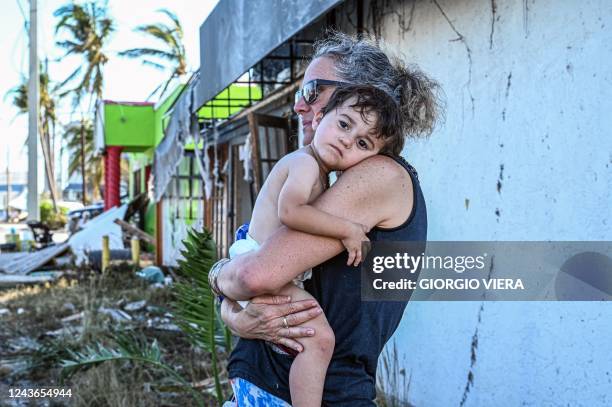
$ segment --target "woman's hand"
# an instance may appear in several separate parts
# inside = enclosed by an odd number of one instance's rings
[[[246,308],[242,309],[239,304],[227,298],[224,299],[221,308],[221,317],[232,333],[242,338],[251,339],[259,339],[282,345],[300,352],[304,349],[297,338],[313,336],[315,332],[313,328],[298,326],[320,315],[322,311],[315,300],[306,300],[293,302],[286,296],[261,295],[251,299]]]

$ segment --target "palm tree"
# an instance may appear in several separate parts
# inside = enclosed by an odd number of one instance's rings
[[[47,65],[40,64],[39,72],[39,107],[40,111],[39,120],[39,134],[45,165],[45,171],[51,197],[55,211],[57,211],[57,201],[58,197],[55,179],[54,153],[55,141],[55,125],[57,120],[55,106],[56,108],[55,89],[50,88],[50,80]],[[8,92],[13,95],[13,105],[18,108],[20,114],[28,113],[28,78],[22,78],[21,84]]]
[[[100,187],[103,175],[101,162],[95,155],[93,139],[94,137],[94,131],[92,121],[85,119],[80,119],[82,120],[73,122],[64,128],[64,138],[67,142],[66,148],[70,155],[68,169],[69,177],[76,173],[81,173],[83,180],[87,179],[91,180],[93,188],[93,197],[95,201],[101,197]],[[86,186],[84,183],[83,188],[83,193],[86,193]]]
[[[74,70],[62,84],[62,87],[76,78],[85,69],[77,86],[68,90],[63,94],[73,93],[77,104],[85,93],[92,96],[101,97],[103,88],[103,66],[109,61],[104,48],[111,34],[114,30],[114,22],[107,14],[106,5],[100,6],[93,1],[84,5],[70,4],[61,7],[54,12],[54,16],[60,19],[55,28],[56,35],[60,30],[68,32],[68,39],[56,42],[57,46],[66,50],[65,56],[72,55],[79,55],[83,56],[85,63]]]
[[[62,88],[79,76],[84,68],[83,73],[78,84],[73,88],[67,90],[61,95],[74,94],[74,108],[78,106],[84,94],[90,94],[88,111],[91,112],[93,99],[102,97],[103,83],[103,67],[108,61],[108,57],[105,52],[105,46],[111,34],[114,30],[114,23],[107,13],[106,2],[101,6],[92,1],[83,5],[72,3],[61,7],[54,12],[54,16],[59,18],[56,28],[56,34],[62,30],[68,33],[68,38],[64,40],[55,42],[58,46],[66,50],[66,55],[81,55],[84,60],[84,64],[75,69],[61,85]],[[86,152],[91,151],[92,155],[87,162],[92,166],[92,160],[98,160],[93,154],[93,137],[86,137],[84,130],[84,125],[80,125],[80,134],[69,131],[65,134],[77,137],[77,141],[69,139],[68,144],[76,148],[76,144],[80,143],[81,147],[76,149],[82,154],[81,158],[83,194],[83,203],[87,202],[86,172],[85,168]],[[82,116],[81,123],[87,122]]]
[[[163,94],[170,82],[174,78],[180,78],[187,74],[187,62],[185,50],[183,43],[183,29],[176,15],[167,9],[162,9],[157,11],[162,13],[171,20],[170,24],[161,23],[142,25],[135,28],[136,31],[152,37],[163,43],[162,48],[135,48],[120,52],[119,55],[131,58],[143,58],[142,63],[159,69],[172,71],[170,78],[166,82],[161,93]],[[158,86],[152,94],[158,91]],[[149,57],[153,57],[156,61],[150,59]]]

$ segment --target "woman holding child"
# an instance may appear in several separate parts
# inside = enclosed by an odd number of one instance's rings
[[[222,318],[234,333],[241,337],[230,357],[228,368],[238,406],[316,406],[323,405],[374,406],[376,369],[379,354],[401,320],[407,302],[362,302],[358,264],[361,260],[361,241],[426,241],[427,222],[425,204],[415,169],[399,156],[406,137],[431,134],[438,111],[436,84],[419,71],[391,61],[376,45],[340,33],[316,44],[314,56],[304,75],[303,86],[296,96],[295,110],[302,119],[305,147],[287,156],[275,166],[258,197],[249,231],[249,247],[234,254],[243,254],[231,260],[220,261],[211,271],[211,287],[225,297],[222,306]],[[327,173],[338,170],[344,172],[332,187],[326,188]],[[295,358],[268,342],[298,351]],[[303,281],[292,281],[311,268],[312,278]],[[244,309],[233,300],[249,300]]]

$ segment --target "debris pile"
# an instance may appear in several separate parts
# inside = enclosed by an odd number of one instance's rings
[[[6,253],[0,252],[0,288],[13,287],[20,285],[38,284],[53,281],[65,274],[62,270],[87,266],[101,271],[106,266],[104,253],[108,250],[107,261],[120,260],[131,260],[140,263],[140,240],[154,246],[155,242],[153,237],[128,222],[131,217],[147,204],[147,200],[143,196],[139,196],[131,202],[108,210],[82,224],[80,229],[71,235],[66,242],[58,244],[49,244],[36,251],[25,251]],[[130,238],[138,240],[126,249],[125,244]],[[45,274],[36,273],[37,270],[45,270]]]
[[[127,263],[111,264],[105,273],[89,269],[81,269],[78,274],[68,274],[45,284],[0,290],[0,393],[12,387],[60,386],[63,361],[70,358],[72,352],[83,352],[98,345],[113,348],[115,335],[128,335],[145,340],[150,346],[153,342],[159,347],[163,361],[200,390],[213,392],[214,383],[210,381],[211,361],[209,355],[190,344],[186,336],[178,327],[170,305],[173,301],[172,286],[164,283],[172,280],[160,269],[154,270],[161,273],[161,283],[137,275],[136,268]],[[93,368],[70,378],[64,385],[79,390],[79,400],[72,399],[67,405],[90,405],[98,403],[99,398],[106,400],[97,405],[116,405],[114,400],[105,399],[113,394],[128,393],[136,395],[134,405],[193,405],[193,399],[186,391],[169,382],[166,374],[147,365],[139,365],[127,361]]]

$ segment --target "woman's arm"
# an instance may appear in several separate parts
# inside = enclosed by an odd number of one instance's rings
[[[263,293],[274,293],[302,272],[331,258],[342,251],[343,247],[340,241],[332,238],[307,234],[283,227],[266,240],[258,250],[239,256],[223,266],[217,281],[219,287],[226,296],[235,299],[248,299]],[[317,199],[313,205],[318,209],[336,216],[344,217],[369,228],[376,226],[385,227],[399,226],[408,216],[412,206],[412,185],[408,173],[391,158],[383,156],[374,156],[345,171],[335,184]]]

